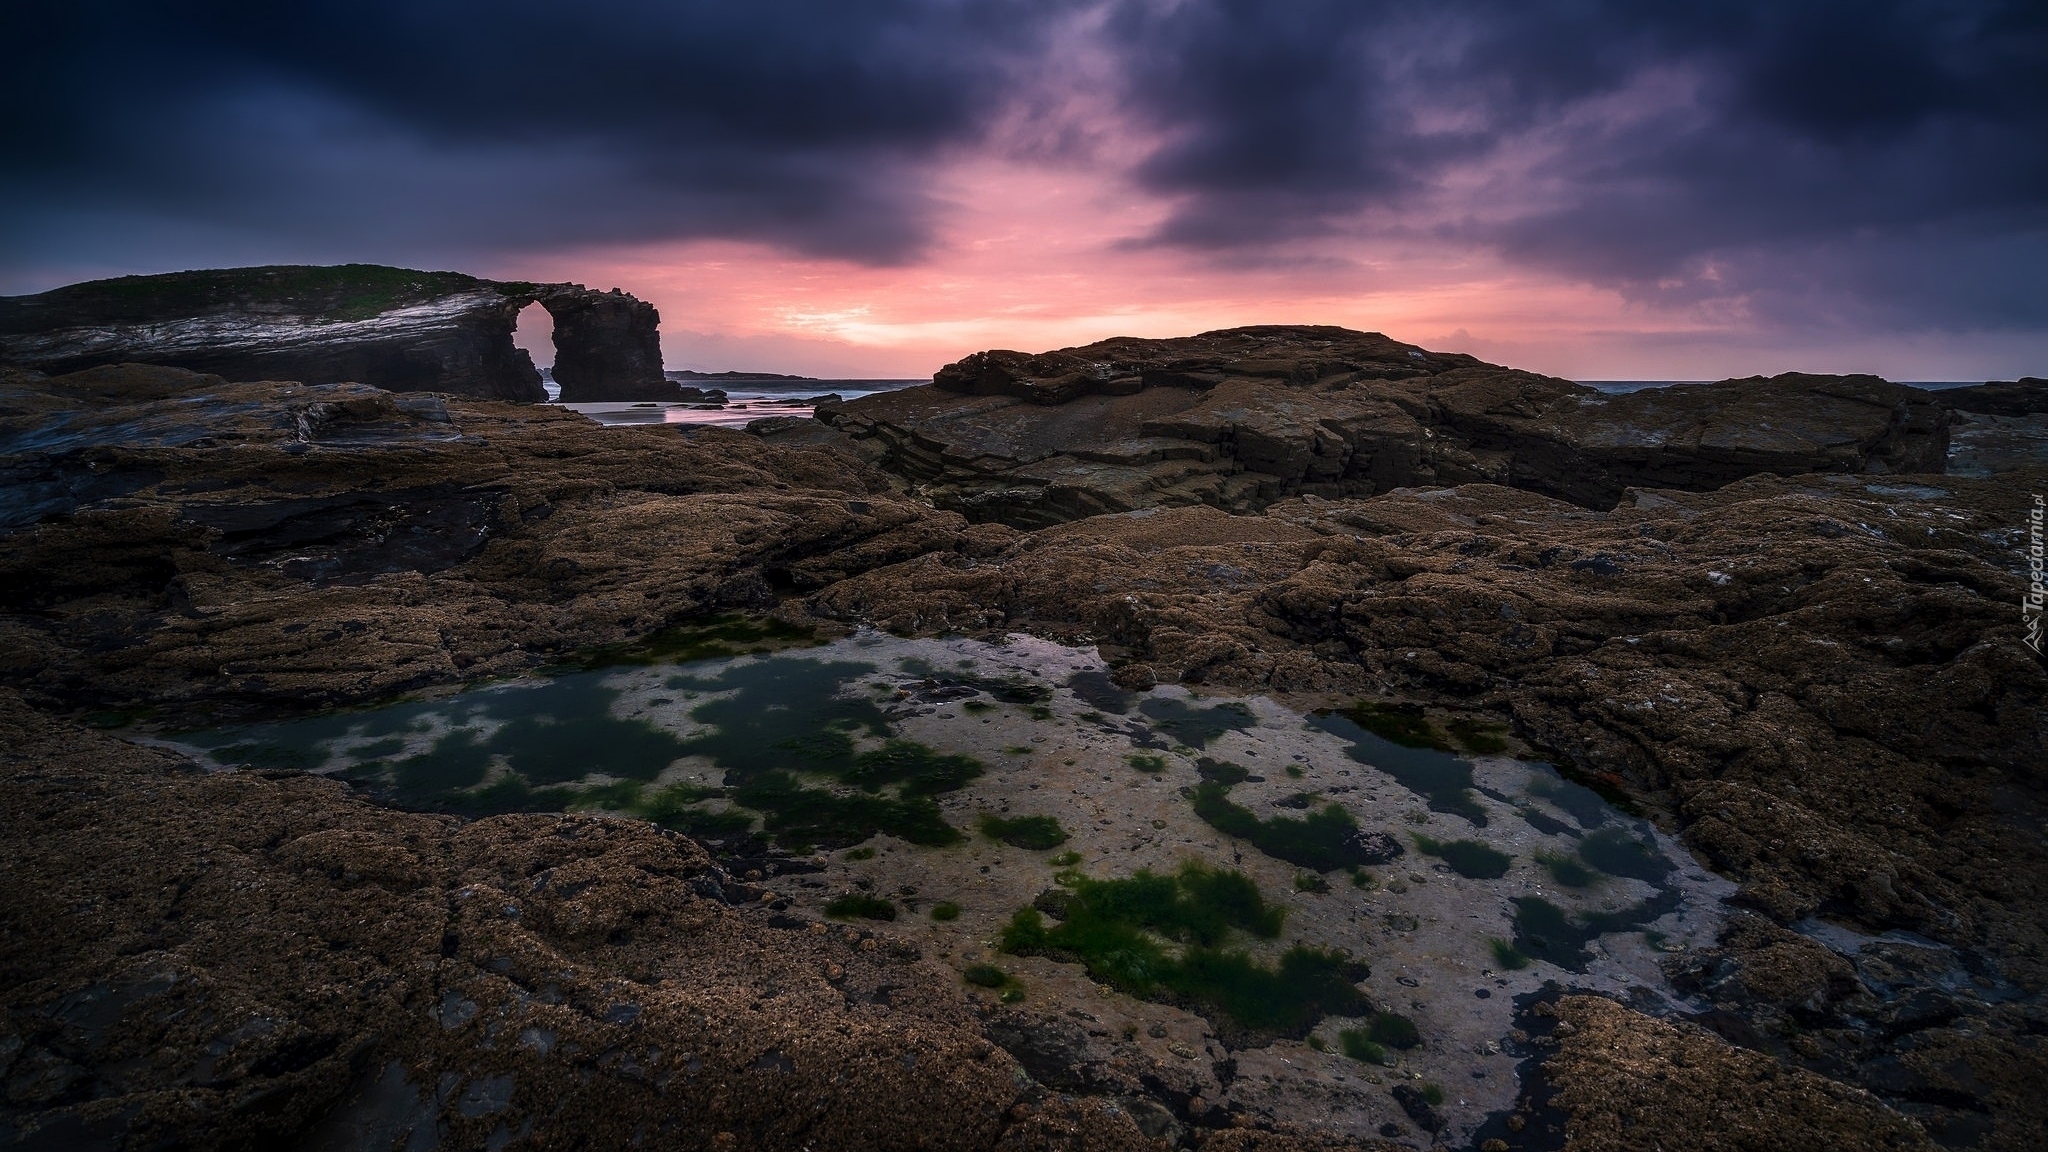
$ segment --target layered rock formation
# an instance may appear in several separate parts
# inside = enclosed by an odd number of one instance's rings
[[[658,333],[659,315],[653,307],[614,288],[610,293],[594,293],[571,285],[543,291],[536,297],[554,318],[557,357],[552,370],[564,403],[620,401],[678,400],[684,396],[663,374]]]
[[[1026,532],[920,502],[861,453],[907,468],[917,451],[982,487],[931,487],[941,501],[1015,489],[1066,515],[1049,488],[974,470],[908,419],[776,435],[595,425],[557,409],[398,395],[357,384],[238,383],[162,367],[0,377],[0,1087],[0,1143],[62,1147],[486,1144],[676,1142],[716,1147],[1158,1148],[1132,1118],[1170,1113],[1183,1145],[1213,1152],[1372,1147],[1372,1141],[1291,1130],[1288,1116],[1218,1116],[1132,1075],[1123,1100],[1035,1083],[1001,1047],[1022,1013],[1072,1028],[1061,1004],[993,1006],[912,954],[906,927],[854,933],[777,916],[773,877],[724,873],[690,843],[623,821],[517,815],[472,822],[374,809],[325,782],[253,772],[213,775],[85,727],[272,717],[520,671],[703,612],[736,607],[913,632],[1032,633],[1098,643],[1124,683],[1226,684],[1321,703],[1404,702],[1432,721],[1501,721],[1580,780],[1634,803],[1741,885],[1744,907],[1714,949],[1671,955],[1669,969],[1714,1006],[1694,1020],[1659,1020],[1612,1001],[1565,998],[1529,1027],[1530,1101],[1481,1147],[1845,1148],[2039,1146],[2048,990],[2048,676],[2019,631],[2026,503],[2048,472],[2023,460],[1993,479],[1887,472],[1927,464],[1943,422],[1916,393],[1850,377],[1721,385],[1774,427],[1744,432],[1691,398],[1593,401],[1563,383],[1321,328],[1333,352],[1263,369],[1247,354],[1206,366],[1129,357],[976,368],[908,398],[990,443],[1051,445],[1083,493],[1136,492],[1154,505]],[[1159,505],[1156,464],[1200,463],[1225,486],[1251,458],[1304,491],[1243,497],[1259,514]],[[1511,480],[1323,499],[1308,484],[1364,484],[1408,451],[1444,476],[1484,464]],[[1168,446],[1085,480],[1088,404]],[[1714,491],[1611,485],[1654,468]],[[1696,436],[1645,444],[1684,418]]]
[[[2048,413],[2048,379],[2024,377],[2016,381],[1994,381],[1975,386],[1946,390],[1939,394],[1943,402],[1961,411],[2008,417],[2021,417]]]
[[[773,604],[778,586],[816,587],[853,572],[977,538],[960,519],[890,493],[886,478],[827,450],[765,450],[756,437],[706,428],[686,438],[658,427],[597,429],[581,416],[552,407],[427,401],[353,385],[235,384],[174,369],[130,367],[0,383],[0,440],[11,479],[0,510],[16,550],[0,581],[17,612],[0,625],[1,676],[32,691],[159,695],[165,700],[262,701],[289,708],[527,667],[544,651],[624,638],[698,611]],[[102,601],[137,632],[109,650],[69,630],[83,619],[53,608],[82,596]],[[316,653],[279,660],[309,628],[321,640]]]
[[[2048,857],[2039,833],[2048,817],[2048,672],[2025,644],[2017,606],[2024,592],[2023,528],[2029,492],[2048,488],[2048,468],[1990,478],[1755,477],[1709,494],[1638,490],[1608,513],[1494,485],[1402,491],[1364,500],[1283,500],[1261,516],[1231,516],[1210,508],[1144,509],[1032,531],[993,557],[930,556],[842,581],[809,598],[811,611],[904,631],[1028,631],[1096,642],[1131,688],[1157,682],[1244,685],[1335,700],[1380,698],[1437,709],[1438,722],[1494,716],[1589,785],[1648,804],[1781,931],[1734,933],[1724,956],[1699,958],[1697,985],[1726,1011],[1703,1022],[1739,1044],[1876,1091],[1948,1140],[2019,1150],[2038,1137],[2048,1115],[2019,1085],[2048,1071],[2032,1032],[2048,1022]],[[1782,928],[1819,917],[1921,940],[1887,964],[1850,973],[1829,950]],[[1831,964],[1844,971],[1802,983],[1785,970]],[[1737,1147],[1707,1133],[1669,1147]],[[1588,1086],[1608,1110],[1626,1093]]]
[[[1291,495],[1360,496],[1413,486],[1486,482],[1541,492],[1594,508],[1611,507],[1632,484],[1706,491],[1755,473],[1941,471],[1950,414],[1929,394],[1871,377],[1776,376],[1618,395],[1340,328],[1268,326],[1221,331],[1177,340],[1117,339],[1036,356],[1000,351],[978,354],[940,370],[932,385],[819,408],[819,418],[870,445],[881,465],[915,480],[935,503],[979,519],[1031,526],[1144,507],[1202,504],[1248,513]]]
[[[330,268],[287,266],[137,276],[73,285],[32,296],[0,298],[0,365],[58,373],[127,362],[184,368],[240,381],[271,379],[310,383],[359,382],[394,391],[429,391],[536,403],[546,398],[537,370],[511,340],[519,310],[537,301],[556,318],[557,375],[565,401],[678,399],[662,373],[654,308],[615,290],[601,294],[577,285],[487,281],[456,273],[349,265]]]

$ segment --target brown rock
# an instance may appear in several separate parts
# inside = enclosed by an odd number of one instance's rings
[[[1936,394],[1941,402],[1958,410],[1982,414],[2017,417],[2048,413],[2048,379],[2023,377],[2016,381],[1993,381],[1970,387],[1943,390]]]
[[[1294,495],[1360,496],[1416,485],[1492,482],[1557,496],[1588,507],[1610,508],[1630,485],[1709,490],[1756,473],[1942,471],[1950,413],[1929,394],[1870,377],[1784,375],[1618,395],[1340,328],[1267,326],[1219,331],[1177,340],[1118,339],[1034,356],[1006,351],[979,353],[939,371],[932,385],[819,408],[819,418],[875,448],[881,465],[918,483],[934,503],[975,518],[1032,527],[1108,512],[1198,503],[1248,513]]]
[[[688,1146],[735,1134],[734,1147],[779,1148],[815,1138],[835,1147],[990,1147],[1019,1091],[1006,1061],[988,1061],[971,1012],[946,973],[802,933],[775,931],[701,894],[692,882],[713,868],[694,843],[640,823],[571,817],[501,817],[470,823],[372,808],[323,779],[200,773],[174,759],[51,722],[0,696],[0,904],[9,910],[0,955],[11,1096],[0,1116],[15,1138],[106,1144],[380,1146],[439,1124],[451,1145],[482,1147],[494,1131],[621,1146],[650,1131]],[[883,983],[891,988],[886,1017],[865,1006]],[[1146,1147],[1092,1137],[1074,1148]],[[845,968],[844,988],[825,981],[828,964]]]
[[[142,368],[0,383],[0,439],[12,499],[0,508],[0,531],[12,530],[0,577],[14,612],[0,619],[0,677],[32,691],[111,703],[264,700],[294,709],[533,666],[552,651],[625,638],[709,609],[771,606],[779,588],[806,589],[933,550],[998,548],[1011,534],[998,526],[978,529],[895,495],[881,474],[828,449],[770,446],[736,431],[598,427],[570,412],[400,396],[359,385],[229,384],[172,369]]]
[[[1291,501],[1254,518],[1195,508],[1142,510],[1035,533],[970,566],[925,559],[852,577],[810,598],[813,612],[907,628],[993,609],[1014,625],[1094,638],[1126,668],[1153,678],[1322,693],[1400,692],[1414,699],[1499,712],[1526,740],[1593,777],[1664,805],[1705,860],[1744,882],[1747,898],[1785,922],[1837,907],[1875,928],[1901,927],[1995,951],[2028,981],[2040,981],[2048,858],[2005,814],[2039,811],[2047,675],[2020,642],[2016,558],[1983,535],[2019,522],[2024,494],[2003,483],[1946,478],[1923,499],[1887,496],[1888,482],[1840,476],[1810,479],[1754,478],[1711,494],[1641,493],[1605,514],[1499,486],[1401,492],[1362,501]]]
[[[1820,1150],[1916,1149],[1931,1152],[1936,1147],[1915,1124],[1891,1111],[1865,1091],[1782,1065],[1767,1055],[1730,1047],[1704,1031],[1657,1021],[1599,997],[1573,996],[1558,1002],[1557,1016],[1574,1027],[1545,1066],[1545,1073],[1559,1088],[1553,1104],[1568,1113],[1567,1147],[1594,1152],[1655,1147],[1722,1152],[1794,1148]]]

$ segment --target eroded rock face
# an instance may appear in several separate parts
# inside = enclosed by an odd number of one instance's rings
[[[1254,517],[1203,508],[1147,509],[1040,529],[990,557],[923,557],[847,580],[809,597],[811,611],[903,630],[1024,630],[1094,639],[1133,688],[1163,682],[1251,685],[1342,700],[1382,696],[1509,717],[1516,732],[1594,785],[1623,791],[1663,811],[1704,862],[1743,884],[1741,899],[1781,928],[1732,934],[1725,959],[1705,958],[1698,987],[1730,1011],[1718,1024],[1749,1045],[1834,1080],[1862,1084],[1940,1133],[1998,1148],[2026,1148],[2042,1121],[2018,1086],[2043,1074],[2032,1044],[2048,976],[2048,858],[2039,841],[2048,750],[2048,672],[2025,646],[2017,615],[2025,559],[2015,545],[2029,498],[2048,478],[2041,469],[1992,481],[1945,477],[1753,477],[1712,493],[1638,490],[1606,513],[1495,485],[1399,492],[1361,500],[1287,500]],[[1850,966],[1784,927],[1819,916],[1940,941],[1916,975],[1874,976],[1871,949]],[[1708,1133],[1667,1147],[1728,1147]],[[1898,1056],[1901,1046],[1964,1062]]]
[[[7,937],[0,944],[7,1086],[0,1126],[10,1145],[83,1149],[151,1146],[368,1148],[630,1143],[653,1134],[683,1147],[991,1148],[1007,1129],[1024,1088],[945,970],[922,964],[914,948],[853,929],[775,929],[771,893],[721,873],[692,841],[641,823],[579,817],[511,816],[471,822],[375,809],[329,781],[199,773],[169,758],[53,725],[0,695]],[[1084,1117],[1128,1150],[1145,1146],[1126,1118],[1083,1105]]]
[[[1650,1019],[1605,999],[1567,996],[1554,1007],[1556,1052],[1545,1071],[1560,1087],[1554,1103],[1571,1114],[1565,1129],[1569,1148],[1595,1152],[1681,1147],[1708,1152],[1784,1148],[1861,1152],[1875,1148],[1932,1152],[1937,1147],[1920,1128],[1887,1109],[1871,1094],[1806,1072],[1788,1071],[1766,1055],[1729,1046],[1702,1030]]]
[[[697,611],[773,604],[777,586],[813,589],[856,571],[980,538],[961,519],[891,494],[886,477],[831,451],[770,447],[745,434],[705,428],[686,436],[661,427],[603,429],[563,409],[398,396],[359,385],[235,384],[174,369],[142,367],[0,382],[1,529],[13,550],[0,579],[11,604],[0,661],[10,682],[196,700],[266,699],[285,708],[531,665],[550,650],[624,638]],[[98,601],[130,636],[109,646],[68,632],[83,619],[39,612],[84,597]]]
[[[658,333],[659,315],[652,306],[616,290],[600,294],[572,285],[552,287],[537,297],[554,319],[557,358],[552,370],[564,403],[620,401],[674,400],[685,398],[681,389],[663,375]]]
[[[557,319],[558,375],[567,399],[658,400],[678,398],[676,389],[662,377],[654,308],[620,292],[598,293],[578,285],[494,282],[454,273],[351,265],[328,268],[284,266],[129,277],[74,285],[33,296],[0,298],[0,365],[58,374],[127,362],[183,368],[239,381],[292,380],[315,384],[358,381],[391,391],[429,391],[535,403],[547,398],[531,358],[511,342],[518,312],[538,301]]]
[[[1959,410],[1996,416],[2019,417],[2048,413],[2048,379],[2024,377],[2016,381],[1993,381],[1980,385],[1943,391],[1940,396],[1943,401]]]
[[[932,385],[819,408],[819,418],[880,447],[883,466],[917,481],[938,506],[1024,528],[1135,508],[1200,504],[1246,513],[1299,493],[1338,499],[1413,486],[1488,482],[1554,495],[1591,508],[1610,508],[1630,485],[1708,490],[1756,473],[1941,471],[1950,413],[1926,393],[1870,377],[1777,376],[1618,395],[1340,328],[1267,325],[1173,340],[1120,339],[1035,356],[985,351],[940,370]]]

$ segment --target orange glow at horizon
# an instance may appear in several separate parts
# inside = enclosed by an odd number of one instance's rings
[[[1251,323],[1330,324],[1380,332],[1424,346],[1573,378],[1706,378],[1793,369],[1853,372],[1833,351],[1749,346],[1735,353],[1719,337],[1742,325],[1739,318],[1654,311],[1606,290],[1517,269],[1489,256],[1419,241],[1405,244],[1342,238],[1293,250],[1288,261],[1235,268],[1175,249],[1133,243],[1164,215],[1167,206],[1099,173],[978,159],[945,173],[940,190],[949,208],[931,250],[915,263],[888,268],[798,257],[749,243],[699,241],[559,253],[502,267],[497,274],[624,288],[661,310],[665,361],[670,368],[790,372],[823,377],[920,378],[972,351],[998,347],[1037,351],[1120,335],[1168,337]]]

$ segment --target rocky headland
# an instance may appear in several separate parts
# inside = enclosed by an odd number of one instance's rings
[[[700,842],[641,820],[535,811],[471,817],[385,807],[337,780],[279,768],[217,772],[143,741],[181,729],[306,715],[555,666],[624,658],[661,631],[736,610],[789,628],[991,638],[1023,632],[1099,651],[1110,691],[1241,692],[1393,719],[1408,739],[1476,756],[1482,733],[1651,819],[1737,888],[1719,934],[1659,961],[1694,1007],[1587,993],[1562,969],[1501,1040],[1524,1069],[1515,1104],[1469,1132],[1478,1149],[2034,1148],[2048,1124],[2048,850],[2043,847],[2048,675],[2022,632],[2029,500],[2048,486],[2028,433],[2038,381],[1954,399],[1866,377],[1783,376],[1621,396],[1337,328],[1264,328],[962,360],[925,388],[868,397],[757,431],[596,426],[573,413],[355,377],[282,383],[143,364],[0,375],[0,730],[1,1132],[23,1148],[557,1146],[1329,1149],[1428,1146],[1445,1121],[1416,1083],[1370,1081],[1402,1120],[1383,1135],[1268,1106],[1213,1107],[1196,1088],[1260,1067],[1279,1093],[1341,1057],[1268,1035],[1216,1056],[1091,1024],[1110,1000],[1004,999],[902,924],[832,921],[796,881],[843,868],[759,839]],[[1983,475],[1948,474],[1952,435],[1980,416],[2004,422],[2023,450],[1982,449]]]
[[[333,267],[280,266],[125,277],[72,285],[33,296],[0,298],[0,366],[59,373],[122,363],[147,363],[220,375],[233,381],[289,380],[311,384],[368,382],[391,391],[435,392],[535,403],[546,399],[538,370],[512,339],[519,310],[537,302],[554,317],[557,359],[552,372],[566,402],[680,400],[662,372],[656,310],[616,289],[602,293],[579,285],[491,281],[451,272],[426,272],[369,265]]]
[[[1629,486],[1708,491],[1755,473],[1941,472],[1949,441],[1950,409],[1930,394],[1867,376],[1787,375],[1609,395],[1578,384],[1337,328],[1268,325],[1171,340],[1118,339],[1034,356],[1000,351],[981,353],[942,369],[928,387],[879,394],[819,411],[819,418],[873,447],[879,465],[916,480],[933,503],[977,518],[1028,527],[1144,507],[1204,504],[1244,514],[1291,496],[1364,497],[1404,487],[1488,483],[1527,489],[1595,509],[1612,508]]]

